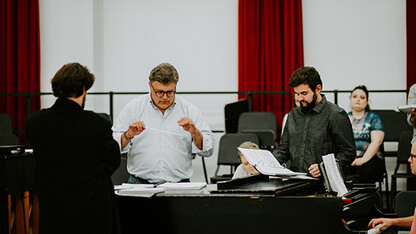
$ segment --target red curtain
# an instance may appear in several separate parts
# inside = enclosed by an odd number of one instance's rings
[[[298,68],[303,66],[302,11],[301,0],[239,0],[239,91],[290,91],[291,95],[253,95],[253,111],[269,111],[274,112],[277,118],[278,129],[281,129],[282,120],[285,113],[289,112],[293,107],[293,92],[288,85],[289,79],[292,73]],[[246,98],[246,95],[240,95],[239,98]]]
[[[0,93],[15,93],[36,92],[40,92],[40,44],[39,21],[39,4],[38,0],[0,0]],[[27,100],[26,96],[0,96],[0,113],[7,113],[11,116],[13,124],[13,130],[18,133],[19,139],[21,144],[26,143],[23,132],[25,128],[25,121],[28,114]],[[35,96],[30,99],[30,107],[32,112],[40,108],[40,96]]]
[[[407,89],[409,89],[412,85],[416,83],[416,70],[414,69],[416,66],[416,1],[412,0],[407,0],[406,3],[406,28],[407,46],[406,50],[407,56]]]

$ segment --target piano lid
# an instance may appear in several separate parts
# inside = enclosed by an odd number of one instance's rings
[[[318,183],[318,181],[304,180],[296,180],[294,179],[284,180],[277,178],[271,178],[268,176],[259,174],[261,175],[257,175],[226,181],[222,181],[217,183],[217,190],[210,192],[219,193],[245,193],[266,194],[281,195],[292,194],[302,189],[310,187]]]

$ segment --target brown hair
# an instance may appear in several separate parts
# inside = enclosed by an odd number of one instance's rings
[[[289,81],[289,86],[293,88],[298,86],[302,84],[308,84],[312,91],[315,91],[317,85],[321,85],[321,87],[323,86],[322,81],[318,72],[314,67],[301,67],[294,72]]]
[[[53,77],[51,81],[53,93],[56,97],[60,98],[77,97],[82,96],[83,92],[89,90],[92,86],[95,80],[94,75],[89,72],[88,68],[78,63],[68,63],[58,70],[54,77]]]
[[[152,83],[156,81],[160,82],[164,84],[168,84],[172,82],[177,83],[179,79],[179,76],[177,71],[174,66],[168,63],[162,63],[160,64],[154,68],[152,70],[149,77],[149,81]]]

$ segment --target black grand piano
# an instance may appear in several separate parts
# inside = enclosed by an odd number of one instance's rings
[[[367,225],[371,218],[384,216],[375,205],[380,201],[376,188],[366,187],[350,190],[345,199],[326,193],[324,185],[317,181],[274,178],[261,175],[217,183],[217,185],[209,185],[202,190],[190,191],[168,191],[157,194],[151,198],[118,196],[117,198],[123,233],[136,233],[149,229],[156,232],[165,233],[178,233],[182,234],[195,233],[287,233],[367,233]],[[396,233],[397,229],[392,227],[383,231],[382,233]]]

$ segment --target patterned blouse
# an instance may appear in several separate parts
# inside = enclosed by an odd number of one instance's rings
[[[351,123],[352,125],[354,137],[356,145],[356,150],[362,152],[357,156],[359,157],[363,156],[366,150],[371,142],[371,131],[379,130],[384,132],[384,128],[382,122],[380,118],[376,113],[370,112],[366,112],[362,118],[358,119],[352,119]],[[383,158],[380,149],[379,150],[379,157]],[[352,112],[349,112],[348,115],[352,117]]]

